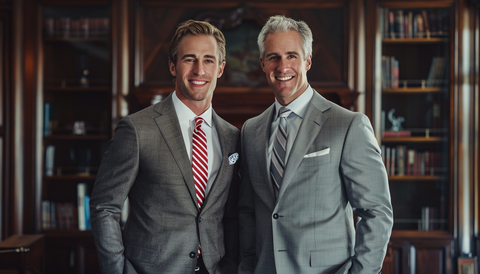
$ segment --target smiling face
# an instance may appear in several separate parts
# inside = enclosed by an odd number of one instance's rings
[[[210,105],[217,80],[223,73],[225,62],[219,62],[220,54],[217,42],[212,35],[186,35],[182,37],[178,47],[177,59],[175,63],[169,60],[169,66],[171,74],[176,77],[175,86],[177,97],[197,115],[202,114]]]
[[[266,74],[267,80],[275,95],[280,104],[287,105],[294,100],[304,92],[308,85],[306,73],[311,68],[311,55],[306,61],[302,47],[302,40],[300,34],[294,30],[287,31],[289,32],[270,33],[266,36],[265,43],[265,49],[264,56],[260,58],[263,70]]]

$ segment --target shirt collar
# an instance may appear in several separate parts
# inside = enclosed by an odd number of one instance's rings
[[[307,88],[301,95],[286,106],[289,109],[298,116],[303,119],[304,115],[305,117],[306,110],[305,106],[306,106],[313,96],[313,92],[314,92],[310,85],[308,85]],[[278,117],[278,113],[280,108],[283,107],[275,98],[275,115],[274,117]]]
[[[194,120],[197,115],[189,108],[177,97],[176,92],[177,91],[173,91],[172,99],[177,116],[180,122],[185,121],[190,121],[188,122],[194,121]],[[203,118],[207,126],[212,127],[212,105],[210,104],[209,108],[203,113],[202,114],[198,116],[199,117]]]

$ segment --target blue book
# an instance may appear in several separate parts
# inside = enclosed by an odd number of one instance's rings
[[[45,104],[44,102],[44,136],[49,136],[50,134],[50,124],[51,116],[50,118],[51,112],[51,107],[50,103],[46,102]]]
[[[85,226],[87,230],[89,230],[91,229],[90,214],[90,210],[89,205],[90,197],[87,195],[86,194],[84,199],[85,217]]]

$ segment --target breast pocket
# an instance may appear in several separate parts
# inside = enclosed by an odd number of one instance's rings
[[[306,155],[305,155],[302,162],[302,165],[309,167],[317,167],[325,164],[330,163],[331,159],[331,154],[329,153],[320,153],[317,155],[311,153]]]

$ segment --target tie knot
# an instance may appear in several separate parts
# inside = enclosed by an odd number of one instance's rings
[[[281,107],[279,110],[278,117],[283,118],[287,118],[290,114],[293,111],[285,107]]]
[[[196,117],[195,120],[195,128],[198,129],[202,126],[201,125],[203,122],[204,121],[202,117]]]

